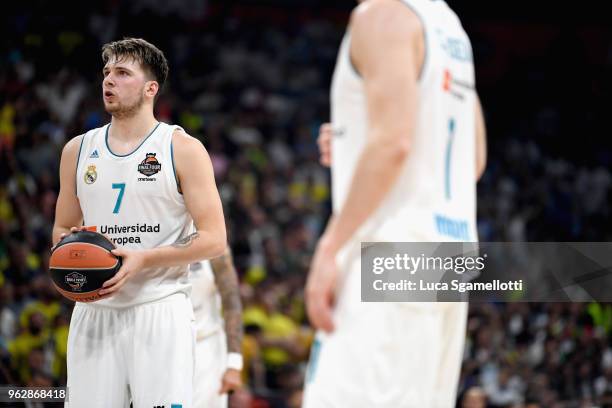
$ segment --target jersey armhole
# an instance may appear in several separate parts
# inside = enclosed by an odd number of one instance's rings
[[[424,43],[424,52],[423,61],[420,68],[419,73],[417,80],[418,82],[422,82],[428,60],[428,48],[429,50],[428,42],[428,38],[426,24],[424,19],[422,15],[418,12],[414,6],[405,1],[399,1],[410,9],[417,17],[420,21],[422,26]],[[350,38],[349,36],[348,53],[349,65],[354,73],[357,77],[362,78],[360,73],[354,63],[351,50],[351,45]]]
[[[424,50],[423,61],[420,68],[419,73],[417,80],[418,82],[422,82],[424,76],[426,71],[426,67],[429,59],[429,51],[428,38],[427,27],[426,22],[422,14],[418,11],[416,7],[406,1],[401,1],[404,5],[410,9],[417,17],[420,21],[422,26],[424,45]]]
[[[81,140],[79,149],[77,157],[75,172],[75,195],[78,191],[78,169],[80,161],[81,154],[84,142],[85,137],[87,133],[81,135]]]
[[[173,133],[171,136],[170,151],[172,167],[178,193],[182,195],[183,194],[181,190],[180,183],[177,176],[175,164],[174,160],[173,145]]]

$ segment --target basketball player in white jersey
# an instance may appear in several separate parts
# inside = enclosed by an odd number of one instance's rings
[[[194,408],[227,408],[228,393],[240,387],[243,362],[241,348],[243,330],[242,325],[242,310],[238,279],[233,263],[231,252],[228,247],[223,255],[208,261],[197,262],[190,266],[191,273],[190,279],[193,285],[192,298],[196,324],[196,350],[194,386]]]
[[[305,385],[304,408],[351,407],[394,407],[443,408],[454,407],[464,339],[467,303],[362,303],[360,287],[360,243],[364,241],[476,241],[476,222],[475,183],[485,167],[484,126],[475,87],[471,44],[457,17],[443,0],[366,0],[352,12],[349,28],[341,46],[332,83],[332,123],[321,131],[322,163],[331,163],[333,215],[317,246],[306,286],[307,309],[310,320],[319,331],[313,347]],[[324,140],[331,133],[331,147]]]
[[[76,137],[67,143],[62,153],[60,168],[60,185],[53,236],[54,243],[81,225],[89,226],[106,235],[119,247],[112,252],[123,259],[122,267],[100,290],[103,299],[93,303],[77,303],[71,318],[67,357],[69,400],[67,407],[122,408],[133,404],[134,408],[162,406],[169,408],[193,407],[194,342],[193,310],[189,297],[191,286],[188,280],[188,264],[222,255],[226,246],[226,233],[222,209],[209,156],[200,142],[187,134],[179,127],[158,122],[153,115],[154,101],[167,77],[168,67],[163,53],[153,45],[141,39],[126,39],[104,45],[102,50],[103,68],[103,99],[105,108],[112,118],[109,124]]]

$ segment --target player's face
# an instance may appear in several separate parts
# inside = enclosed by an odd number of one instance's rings
[[[103,88],[103,99],[106,111],[115,117],[129,117],[134,115],[142,106],[145,100],[145,86],[148,79],[139,62],[133,60],[128,58],[118,59],[115,58],[110,60],[105,66],[103,70],[104,79],[102,84]]]

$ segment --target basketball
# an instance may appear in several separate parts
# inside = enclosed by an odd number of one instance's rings
[[[113,277],[120,268],[122,263],[120,258],[112,254],[111,250],[115,249],[115,245],[104,236],[96,232],[88,231],[79,231],[68,235],[61,240],[52,252],[49,263],[50,274],[55,287],[63,296],[71,300],[81,302],[93,302],[100,298],[98,292],[104,282]]]

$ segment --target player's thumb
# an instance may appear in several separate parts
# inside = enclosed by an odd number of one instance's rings
[[[125,253],[123,249],[120,248],[116,248],[112,250],[111,249],[111,253],[116,256],[119,257],[121,257],[125,255]]]

